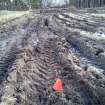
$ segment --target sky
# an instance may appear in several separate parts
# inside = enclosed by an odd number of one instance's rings
[[[43,5],[46,6],[48,1],[50,4],[51,2],[52,6],[62,5],[65,4],[65,0],[43,0]],[[67,1],[68,1],[69,0],[67,0]]]
[[[59,5],[65,4],[65,0],[52,0],[54,4]]]

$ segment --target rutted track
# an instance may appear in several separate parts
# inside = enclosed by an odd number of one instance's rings
[[[81,64],[76,57],[75,60],[72,53],[73,48],[69,49],[69,45],[64,37],[64,33],[66,33],[65,29],[63,34],[61,30],[57,30],[59,26],[57,24],[53,26],[54,22],[55,22],[52,18],[52,16],[44,17],[43,15],[38,17],[40,18],[36,20],[38,21],[37,22],[33,19],[34,20],[30,20],[30,24],[26,34],[22,39],[20,44],[21,48],[19,46],[18,51],[19,52],[15,55],[16,57],[13,62],[10,68],[7,69],[8,75],[2,83],[1,96],[1,101],[0,105],[105,105],[101,102],[99,97],[95,96],[94,91],[92,94],[91,92],[92,88],[88,89],[89,84],[87,83],[86,82],[84,78],[78,73],[86,71],[79,65]],[[62,79],[63,83],[63,89],[60,93],[56,93],[52,88],[53,85],[55,81],[58,77]],[[45,22],[47,17],[48,23],[48,24]],[[13,48],[10,52],[13,50],[15,51],[17,49]],[[8,57],[11,58],[11,56]],[[18,43],[17,46],[18,48]]]

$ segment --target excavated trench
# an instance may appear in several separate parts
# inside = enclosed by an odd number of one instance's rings
[[[102,96],[101,92],[98,96],[97,90],[98,89],[93,87],[96,85],[91,84],[91,79],[89,82],[88,79],[89,78],[86,74],[87,69],[88,69],[85,64],[81,67],[82,63],[79,59],[77,55],[73,51],[74,48],[70,47],[71,46],[67,39],[66,40],[65,34],[68,34],[66,29],[61,28],[56,22],[51,15],[45,16],[42,13],[42,16],[37,15],[37,19],[33,14],[33,18],[29,18],[27,23],[28,23],[25,27],[25,32],[23,37],[19,37],[16,41],[12,43],[13,46],[4,55],[8,55],[5,60],[0,59],[3,63],[4,64],[0,63],[2,79],[1,83],[0,96],[0,105],[105,105],[105,101],[103,97],[101,101],[100,95],[102,98]],[[61,79],[63,83],[63,90],[60,92],[56,92],[52,89],[53,85],[57,78]],[[100,53],[100,51],[95,54],[96,55]]]

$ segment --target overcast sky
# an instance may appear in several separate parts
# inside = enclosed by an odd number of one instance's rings
[[[61,5],[65,4],[65,0],[48,0],[43,0],[43,6],[47,7],[45,6],[49,5],[47,4],[50,3],[50,5],[54,6]],[[66,0],[66,1],[70,1],[68,0]]]
[[[59,5],[65,4],[65,0],[52,0],[54,4]]]

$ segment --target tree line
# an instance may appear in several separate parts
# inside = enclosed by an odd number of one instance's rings
[[[105,6],[105,0],[69,0],[69,5],[73,5],[79,8],[88,8],[97,7],[101,7]]]
[[[37,8],[41,8],[45,7],[43,8],[48,7],[52,7],[56,5],[53,4],[53,0],[0,0],[0,10],[25,10]],[[105,0],[64,0],[64,4],[61,6],[74,6],[78,8],[87,8],[96,7],[100,7],[105,6]]]
[[[0,10],[26,10],[35,8],[39,8],[40,6],[40,0],[0,0]]]

